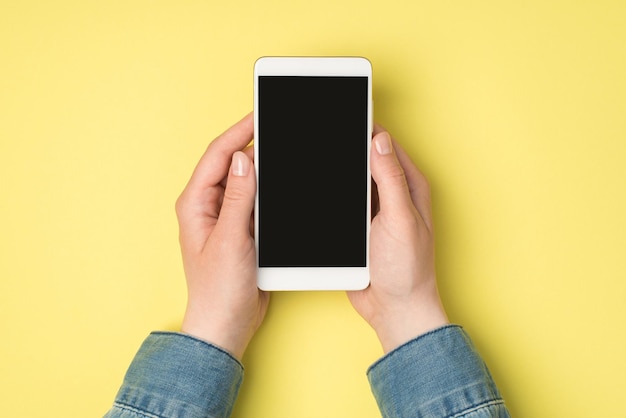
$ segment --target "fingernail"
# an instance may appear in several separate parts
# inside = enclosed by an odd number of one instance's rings
[[[375,137],[375,145],[377,152],[381,155],[386,155],[390,154],[392,150],[391,145],[391,138],[387,132],[382,132]]]
[[[232,163],[231,168],[232,166],[232,174],[235,176],[247,176],[249,170],[250,162],[246,155],[242,152],[238,151],[233,154]]]

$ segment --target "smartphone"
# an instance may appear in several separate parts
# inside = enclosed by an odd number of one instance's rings
[[[369,159],[372,131],[372,67],[367,59],[359,57],[264,57],[257,60],[254,67],[254,143],[257,192],[255,207],[255,236],[258,272],[258,288],[265,290],[353,290],[366,288],[369,283],[369,245],[371,182]]]

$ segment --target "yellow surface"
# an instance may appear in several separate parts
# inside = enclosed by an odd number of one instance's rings
[[[623,417],[626,367],[626,9],[624,1],[550,2],[450,1],[106,1],[0,1],[0,389],[3,417],[100,417],[110,406],[127,366],[144,337],[153,329],[177,329],[184,309],[185,291],[173,204],[209,140],[252,108],[252,65],[262,55],[364,55],[374,63],[375,118],[393,132],[431,179],[435,204],[439,283],[451,319],[466,326],[484,355],[515,417]],[[353,310],[342,293],[275,293],[267,320],[245,357],[246,376],[234,417],[379,417],[365,377],[366,368],[382,353],[374,335]]]

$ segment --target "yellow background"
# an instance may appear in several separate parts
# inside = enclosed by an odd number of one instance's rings
[[[0,385],[3,417],[99,417],[108,409],[135,351],[150,330],[178,328],[186,299],[173,204],[208,142],[252,108],[252,65],[261,55],[363,55],[373,62],[375,117],[404,145],[432,182],[437,232],[437,262],[441,292],[451,320],[465,325],[488,363],[515,417],[626,417],[623,400],[626,388],[626,11],[624,1],[332,1],[1,1],[0,10]],[[382,353],[374,334],[352,309],[343,293],[274,293],[269,315],[245,356],[246,376],[234,417],[379,417],[365,375],[366,368]]]

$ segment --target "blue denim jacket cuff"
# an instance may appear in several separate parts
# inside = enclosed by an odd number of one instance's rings
[[[367,373],[373,393],[384,417],[429,416],[437,417],[450,416],[459,416],[484,408],[499,412],[498,416],[508,416],[502,399],[485,364],[476,350],[469,337],[461,327],[456,325],[447,325],[420,336],[391,351],[371,366]]]
[[[115,408],[144,413],[149,416],[183,416],[192,418],[201,417],[229,417],[243,379],[243,366],[232,355],[218,347],[185,334],[169,332],[153,332],[143,343],[128,370],[115,402]]]

